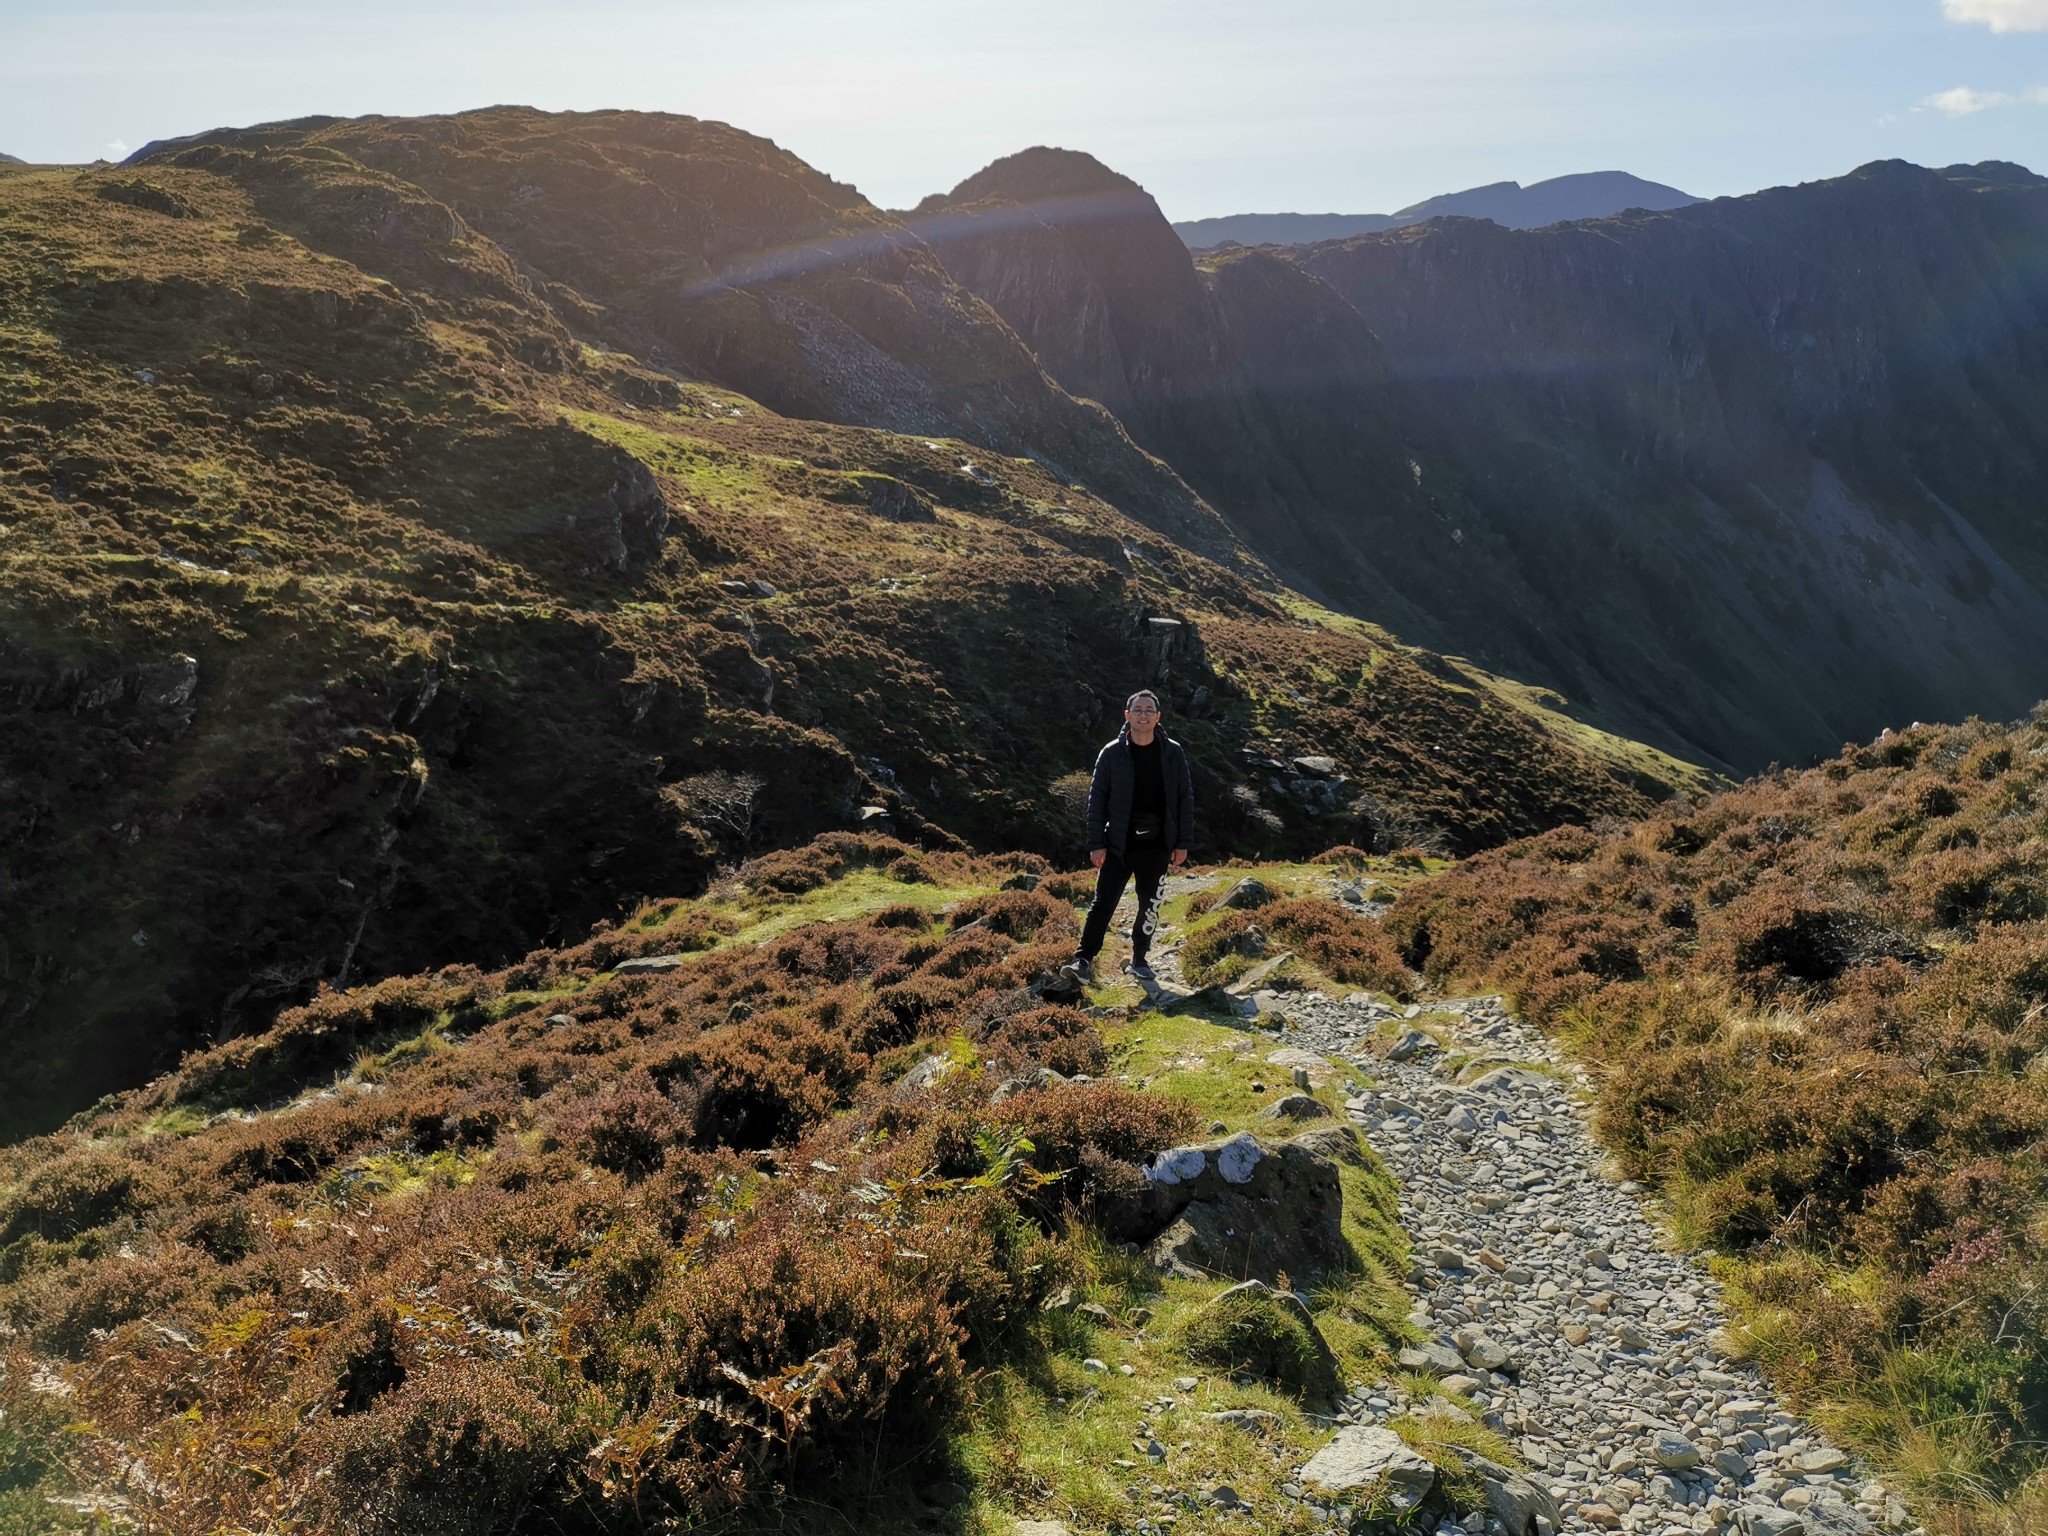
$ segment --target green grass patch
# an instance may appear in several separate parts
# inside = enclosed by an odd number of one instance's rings
[[[744,898],[711,898],[705,903],[711,911],[728,916],[741,924],[712,947],[754,945],[809,923],[855,921],[897,904],[926,908],[935,918],[943,909],[969,897],[988,893],[995,887],[985,884],[949,886],[901,882],[879,869],[861,869],[845,875],[827,885],[787,901],[754,902]]]
[[[191,1105],[180,1104],[171,1107],[151,1117],[140,1127],[140,1134],[177,1137],[191,1135],[205,1128],[210,1122],[210,1116]]]
[[[1281,1317],[1219,1317],[1206,1306],[1227,1284],[1171,1278],[1079,1231],[1069,1237],[1081,1281],[1074,1300],[1102,1304],[1116,1322],[1107,1328],[1078,1313],[1053,1314],[1034,1323],[1023,1352],[989,1377],[971,1429],[955,1447],[978,1492],[974,1513],[984,1530],[1001,1531],[1010,1516],[1065,1519],[1080,1529],[1112,1529],[1171,1513],[1180,1532],[1242,1531],[1244,1517],[1204,1506],[1199,1495],[1225,1483],[1252,1505],[1262,1532],[1311,1529],[1310,1513],[1280,1497],[1279,1488],[1327,1436],[1312,1415],[1320,1388],[1377,1382],[1389,1374],[1391,1348],[1408,1336],[1407,1299],[1397,1280],[1408,1262],[1408,1241],[1398,1222],[1398,1186],[1363,1140],[1357,1160],[1341,1165],[1345,1231],[1361,1263],[1357,1274],[1329,1278],[1308,1298],[1319,1331],[1337,1359],[1333,1373],[1311,1361],[1305,1330]],[[1342,1097],[1357,1075],[1338,1062],[1311,1091],[1334,1111],[1330,1121],[1276,1123],[1262,1111],[1294,1088],[1288,1069],[1265,1062],[1274,1042],[1195,1017],[1146,1013],[1123,1025],[1105,1025],[1116,1071],[1134,1083],[1192,1104],[1208,1125],[1277,1139],[1342,1120]],[[1207,1417],[1225,1408],[1253,1408],[1275,1416],[1250,1430]],[[1088,1357],[1103,1361],[1105,1373],[1083,1368]],[[1191,1377],[1199,1383],[1191,1393],[1174,1385]],[[1155,1442],[1166,1454],[1156,1463],[1147,1453]]]
[[[1226,1285],[1164,1277],[1082,1231],[1069,1236],[1070,1255],[1082,1277],[1074,1300],[1104,1306],[1113,1318],[1107,1326],[1074,1311],[1048,1313],[1033,1321],[1012,1360],[986,1377],[970,1430],[953,1444],[954,1455],[977,1489],[971,1519],[983,1530],[1000,1533],[1015,1516],[1064,1519],[1083,1531],[1127,1528],[1133,1516],[1173,1515],[1179,1532],[1243,1531],[1243,1515],[1206,1507],[1201,1495],[1222,1483],[1257,1510],[1260,1531],[1291,1532],[1313,1528],[1309,1512],[1280,1498],[1279,1489],[1325,1437],[1309,1403],[1275,1383],[1239,1377],[1189,1353],[1216,1331],[1204,1308]],[[1226,1409],[1253,1409],[1273,1416],[1250,1429],[1209,1417]],[[1108,1368],[1091,1371],[1090,1358]]]
[[[1147,1013],[1122,1026],[1106,1025],[1103,1033],[1111,1051],[1112,1069],[1135,1085],[1173,1096],[1193,1105],[1209,1125],[1222,1125],[1228,1135],[1248,1129],[1270,1137],[1343,1121],[1344,1084],[1358,1080],[1356,1074],[1337,1063],[1329,1080],[1309,1091],[1331,1111],[1331,1119],[1299,1123],[1274,1121],[1265,1114],[1272,1104],[1296,1091],[1288,1068],[1267,1063],[1266,1056],[1279,1047],[1274,1038],[1215,1023],[1193,1014]]]

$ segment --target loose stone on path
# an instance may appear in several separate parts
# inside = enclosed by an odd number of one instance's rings
[[[1586,1078],[1493,997],[1430,1001],[1431,1029],[1456,1044],[1466,1082],[1447,1076],[1448,1055],[1427,1032],[1407,1025],[1421,1010],[1310,993],[1287,993],[1279,1061],[1328,1081],[1299,1051],[1318,1057],[1350,1088],[1345,1109],[1400,1180],[1402,1218],[1414,1244],[1413,1318],[1428,1342],[1402,1353],[1401,1366],[1466,1392],[1556,1498],[1565,1532],[1617,1531],[1638,1536],[1925,1536],[1901,1501],[1782,1405],[1760,1373],[1719,1353],[1713,1338],[1727,1320],[1719,1286],[1695,1259],[1665,1247],[1636,1185],[1607,1177],[1578,1096]],[[1369,1425],[1428,1406],[1387,1384],[1345,1399],[1340,1422]],[[1403,1030],[1390,1060],[1381,1034],[1398,1020]],[[1177,982],[1177,945],[1170,945],[1159,968]]]

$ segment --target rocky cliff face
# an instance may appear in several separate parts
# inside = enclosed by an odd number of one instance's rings
[[[1260,553],[1331,600],[1508,672],[1559,687],[1608,725],[1733,766],[1799,758],[1913,715],[2015,714],[2048,689],[2048,530],[2030,508],[2048,458],[2048,184],[2013,166],[1922,170],[1894,162],[1838,180],[1680,209],[1524,232],[1457,218],[1285,252],[1224,252],[1193,261],[1168,249],[1158,210],[1126,190],[1118,217],[1079,228],[1050,218],[1024,239],[994,223],[980,239],[935,244],[948,265],[1035,345],[1049,318],[1089,306],[1122,367],[1048,343],[1042,354],[1056,375],[1115,399],[1130,430],[1212,500]],[[1156,321],[1117,330],[1118,294],[1175,297],[1172,342],[1125,345],[1163,329]],[[961,211],[990,207],[1015,157],[976,177]]]
[[[1570,657],[1548,675],[1650,731],[1746,766],[1801,756],[1912,717],[2019,713],[2048,688],[2047,531],[2035,511],[2048,442],[2048,184],[2014,169],[1945,174],[1885,163],[1830,182],[1678,210],[1525,233],[1459,220],[1303,252],[1301,264],[1355,306],[1384,343],[1406,441],[1461,536],[1458,556],[1439,572],[1456,591],[1525,595],[1550,611],[1543,627]],[[1465,603],[1434,630],[1503,660],[1533,653],[1502,638],[1486,604]]]
[[[1112,407],[1139,443],[1172,464],[1242,529],[1256,529],[1266,555],[1303,571],[1320,569],[1340,531],[1299,521],[1299,507],[1344,504],[1396,483],[1402,459],[1384,435],[1387,379],[1377,340],[1354,308],[1325,284],[1271,251],[1231,251],[1196,265],[1148,195],[1086,155],[1040,147],[997,162],[955,189],[920,204],[917,224],[951,273],[1004,317],[1063,385]],[[1401,600],[1389,587],[1375,594],[1382,614]],[[1340,568],[1363,564],[1363,550],[1337,561]]]

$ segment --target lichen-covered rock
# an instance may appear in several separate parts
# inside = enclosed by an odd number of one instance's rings
[[[1173,1148],[1159,1154],[1147,1169],[1147,1188],[1116,1203],[1105,1217],[1113,1236],[1142,1244],[1150,1262],[1170,1273],[1186,1276],[1250,1276],[1271,1280],[1284,1273],[1294,1280],[1350,1269],[1355,1261],[1342,1230],[1342,1192],[1336,1162],[1324,1143],[1300,1139],[1269,1146],[1246,1132],[1223,1140]]]

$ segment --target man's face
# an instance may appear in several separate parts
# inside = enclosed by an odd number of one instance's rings
[[[1142,733],[1152,730],[1160,722],[1161,712],[1157,704],[1148,699],[1140,699],[1125,710],[1126,723],[1135,731]]]

